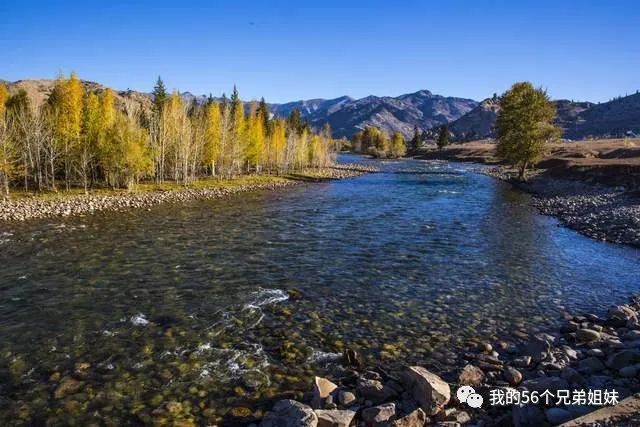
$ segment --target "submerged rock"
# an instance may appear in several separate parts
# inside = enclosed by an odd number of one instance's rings
[[[475,386],[481,384],[484,380],[485,376],[483,371],[477,367],[468,363],[463,369],[459,376],[458,381],[460,385],[466,385]]]

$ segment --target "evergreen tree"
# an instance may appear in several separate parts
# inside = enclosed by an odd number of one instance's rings
[[[413,150],[417,150],[420,146],[422,137],[419,129],[417,125],[414,125],[414,132],[413,137],[411,141],[411,146]]]
[[[448,145],[449,145],[449,133],[448,126],[445,124],[440,127],[437,143],[438,150],[439,149],[441,149]]]
[[[155,110],[158,112],[162,111],[164,105],[168,97],[166,89],[162,79],[158,76],[156,83],[153,89],[153,97]]]

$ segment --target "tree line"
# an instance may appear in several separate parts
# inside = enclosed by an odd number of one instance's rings
[[[24,89],[10,95],[5,86],[0,84],[0,182],[4,193],[8,195],[10,186],[20,186],[29,191],[57,190],[62,184],[67,189],[76,186],[86,189],[105,186],[131,188],[142,179],[151,179],[159,183],[169,180],[185,184],[203,176],[220,176],[227,177],[256,172],[280,173],[310,167],[323,167],[334,163],[336,149],[328,124],[316,134],[295,109],[288,118],[271,118],[265,100],[251,102],[246,110],[235,87],[230,98],[185,101],[176,90],[169,95],[160,77],[154,87],[152,108],[146,108],[140,103],[126,97],[117,105],[115,92],[110,89],[87,90],[73,72],[69,77],[59,77],[45,102],[40,106],[34,106]]]
[[[407,147],[401,132],[395,132],[390,138],[388,134],[376,127],[370,126],[363,130],[355,133],[351,138],[351,143],[352,151],[359,153],[368,154],[378,158],[398,158],[403,157],[406,153]]]

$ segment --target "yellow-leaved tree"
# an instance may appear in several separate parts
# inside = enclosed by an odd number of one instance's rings
[[[9,125],[6,116],[6,103],[8,99],[8,91],[5,85],[0,83],[0,183],[1,184],[5,198],[9,196],[9,184],[14,171],[15,153],[13,141],[10,134]]]
[[[245,156],[247,160],[249,167],[254,169],[259,172],[263,163],[265,148],[265,134],[263,113],[258,108],[258,104],[254,101],[250,104],[249,117],[247,123],[247,142]]]
[[[205,119],[206,124],[204,158],[206,164],[210,169],[210,174],[214,177],[216,174],[216,168],[219,162],[221,150],[222,127],[221,126],[222,116],[221,118],[220,104],[213,101],[206,106]]]
[[[123,113],[117,112],[114,122],[107,133],[108,143],[105,145],[109,148],[105,153],[105,175],[111,187],[125,187],[131,190],[142,176],[153,174],[153,160],[148,148],[148,142],[149,134]]]

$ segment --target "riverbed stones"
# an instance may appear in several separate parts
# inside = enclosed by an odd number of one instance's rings
[[[389,403],[380,405],[367,408],[362,411],[362,419],[369,425],[378,425],[390,421],[395,417],[396,413],[396,405],[393,403]]]
[[[640,360],[640,352],[632,350],[623,350],[613,354],[607,359],[606,366],[612,369],[618,370],[626,366],[634,363]]]
[[[277,401],[271,411],[266,414],[260,423],[260,427],[317,427],[318,423],[318,418],[315,412],[308,406],[296,401],[288,399]]]
[[[563,390],[568,388],[569,385],[566,380],[559,377],[541,377],[539,378],[529,379],[522,382],[520,385],[530,391],[545,392],[543,391],[547,390],[554,392],[561,389]]]
[[[355,416],[356,412],[351,410],[315,410],[315,413],[318,419],[317,427],[349,427],[352,421]]]
[[[484,380],[485,376],[483,371],[477,367],[468,363],[463,369],[459,376],[458,381],[460,385],[466,385],[475,386],[481,384]]]
[[[427,418],[425,412],[420,408],[418,408],[406,415],[391,422],[390,425],[392,427],[420,427],[424,426]]]
[[[553,407],[546,410],[545,413],[546,418],[552,425],[556,425],[561,424],[573,418],[572,414],[568,410],[561,408]]]
[[[316,409],[323,408],[324,400],[328,398],[334,390],[336,390],[338,386],[336,384],[325,378],[315,376],[314,381],[313,390],[312,407]]]
[[[340,390],[338,393],[338,403],[341,405],[345,406],[349,406],[355,403],[357,399],[354,393],[344,390]]]
[[[84,382],[75,379],[69,376],[62,378],[58,386],[55,391],[54,396],[57,399],[61,399],[66,396],[77,392],[84,386]]]
[[[527,355],[523,356],[517,357],[513,359],[512,363],[515,367],[522,368],[526,368],[530,366],[532,360],[532,356]]]
[[[579,341],[588,342],[599,340],[601,336],[600,332],[596,331],[592,329],[582,328],[584,329],[579,329],[576,333],[576,337]]]
[[[578,367],[581,371],[589,373],[595,373],[603,371],[605,368],[605,366],[599,358],[594,356],[583,359],[579,362]]]
[[[628,321],[633,320],[637,318],[637,313],[630,306],[626,305],[618,305],[610,308],[607,313],[607,323],[613,326],[621,327],[626,325]]]
[[[522,353],[530,356],[532,361],[536,363],[546,359],[548,357],[551,347],[549,342],[547,339],[537,336],[533,336],[527,343],[524,348]]]
[[[360,395],[364,397],[364,399],[368,400],[375,404],[382,402],[388,397],[390,396],[391,392],[378,380],[364,378],[360,378],[357,384],[357,388]]]
[[[420,366],[411,366],[404,372],[405,386],[411,392],[413,397],[427,415],[434,415],[440,411],[449,401],[451,396],[449,384],[435,374]]]
[[[506,381],[512,386],[517,386],[522,380],[523,376],[521,372],[516,369],[512,367],[506,367],[504,371],[503,372],[503,376]]]

